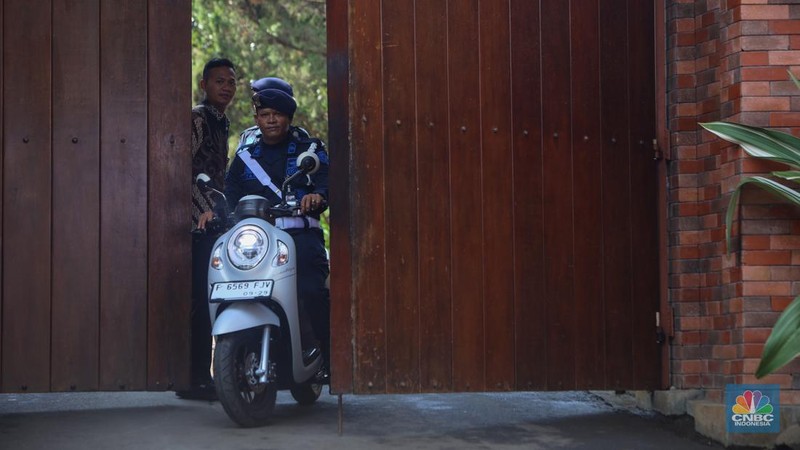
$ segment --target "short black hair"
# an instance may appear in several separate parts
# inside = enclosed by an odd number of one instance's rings
[[[205,64],[203,71],[203,80],[208,80],[209,75],[211,70],[218,67],[228,67],[235,71],[235,67],[233,63],[229,59],[225,58],[213,58]]]

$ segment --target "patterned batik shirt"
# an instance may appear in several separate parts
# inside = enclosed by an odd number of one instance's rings
[[[206,173],[221,191],[223,185],[228,158],[227,151],[227,145],[230,123],[225,114],[220,112],[210,104],[204,102],[192,108],[192,216],[193,228],[196,228],[200,215],[205,212],[214,210],[217,203],[214,192],[203,192],[195,185],[194,180],[198,173]]]

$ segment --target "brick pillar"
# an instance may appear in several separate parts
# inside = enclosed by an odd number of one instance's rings
[[[670,300],[675,316],[675,334],[672,342],[671,383],[681,389],[705,388],[708,399],[721,400],[726,383],[776,383],[782,386],[782,402],[800,403],[800,393],[793,390],[793,372],[800,372],[800,364],[794,363],[777,374],[757,381],[754,375],[766,338],[780,311],[800,292],[800,211],[756,189],[747,189],[742,197],[741,220],[734,228],[735,239],[730,254],[725,251],[724,218],[730,194],[744,175],[767,172],[778,167],[747,158],[737,146],[730,145],[701,130],[697,123],[718,120],[773,127],[800,127],[800,93],[789,80],[785,69],[800,62],[800,5],[796,0],[774,1],[750,0],[667,1],[667,101],[672,160],[669,165],[669,218]]]

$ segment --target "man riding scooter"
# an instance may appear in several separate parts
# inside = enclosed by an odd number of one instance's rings
[[[247,142],[243,141],[225,178],[225,194],[232,210],[242,196],[253,194],[264,196],[272,203],[280,200],[280,187],[286,178],[297,172],[297,155],[307,151],[314,152],[319,157],[320,169],[311,176],[312,189],[299,187],[295,191],[295,196],[300,202],[302,216],[278,218],[275,225],[293,237],[298,257],[297,277],[302,348],[304,360],[312,360],[322,349],[325,367],[329,367],[329,292],[325,283],[330,269],[324,243],[324,236],[319,224],[320,216],[327,208],[328,188],[328,156],[322,141],[290,133],[290,128],[297,106],[292,87],[289,83],[279,78],[264,78],[257,83],[259,90],[253,94],[254,117],[259,130],[260,139]]]

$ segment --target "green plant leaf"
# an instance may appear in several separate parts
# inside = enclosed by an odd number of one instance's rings
[[[796,86],[800,89],[800,82],[791,71],[787,69],[789,76]]]
[[[768,375],[788,363],[800,354],[800,296],[798,296],[792,302],[784,311],[780,316],[766,342],[759,365],[756,371],[756,377],[759,378]]]
[[[747,184],[753,184],[774,194],[785,199],[794,204],[800,205],[800,192],[770,179],[760,176],[754,176],[743,179],[736,188],[733,193],[729,202],[725,220],[726,226],[726,242],[729,253],[731,248],[731,233],[732,223],[740,195],[742,187]]]
[[[800,139],[783,132],[738,124],[723,122],[711,122],[709,123],[699,123],[703,128],[725,140],[739,145],[749,154],[754,157],[770,160],[787,164],[800,170]]]
[[[777,172],[772,172],[772,175],[789,181],[793,181],[799,179],[800,179],[800,171],[775,171]]]

